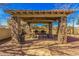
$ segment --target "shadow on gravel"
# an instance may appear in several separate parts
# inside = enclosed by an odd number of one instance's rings
[[[70,42],[79,41],[79,38],[73,37],[68,36],[67,38],[67,42]]]
[[[0,45],[5,43],[11,40],[11,37],[8,38],[0,40]]]

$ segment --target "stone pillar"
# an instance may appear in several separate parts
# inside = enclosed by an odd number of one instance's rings
[[[9,25],[11,32],[11,38],[12,36],[11,44],[16,44],[14,45],[18,44],[19,36],[18,35],[20,32],[20,28],[18,20],[19,21],[17,18],[18,17],[12,17],[10,21],[9,20]]]
[[[66,17],[62,17],[60,21],[59,22],[58,36],[58,42],[61,43],[67,43],[67,27],[66,29],[67,25],[66,23],[67,23]]]
[[[30,39],[31,38],[31,34],[32,34],[30,22],[25,21],[21,20],[21,27],[24,31],[25,33],[24,37],[25,35],[25,41]]]

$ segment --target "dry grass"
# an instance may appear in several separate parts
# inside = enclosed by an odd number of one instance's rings
[[[10,30],[9,29],[1,28],[0,29],[0,40],[3,39],[10,37]]]

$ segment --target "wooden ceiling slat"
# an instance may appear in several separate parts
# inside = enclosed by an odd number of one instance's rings
[[[52,10],[50,11],[48,10],[48,11],[45,10],[45,11],[40,11],[38,10],[38,11],[34,11],[34,10],[17,10],[17,11],[14,11],[14,10],[6,10],[7,13],[11,14],[11,13],[18,14],[18,13],[24,13],[24,14],[27,13],[27,14],[52,14],[53,13],[53,14],[59,14],[60,13],[60,14],[64,14],[65,13],[65,14],[69,14],[75,12],[73,10],[67,10],[66,12],[65,10]],[[26,12],[24,13],[24,12]]]

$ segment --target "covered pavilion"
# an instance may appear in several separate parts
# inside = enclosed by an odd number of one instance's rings
[[[59,43],[67,43],[67,16],[75,11],[71,10],[6,10],[5,12],[9,14],[11,14],[10,24],[9,22],[12,35],[11,33],[12,40],[13,39],[20,40],[21,41],[22,36],[25,35],[30,34],[31,31],[30,30],[31,26],[29,25],[32,23],[45,23],[49,24],[49,29],[48,27],[49,31],[49,35],[52,35],[52,27],[53,27],[52,23],[56,21],[58,22],[57,38],[57,39]],[[26,34],[22,34],[22,31],[25,30]]]

